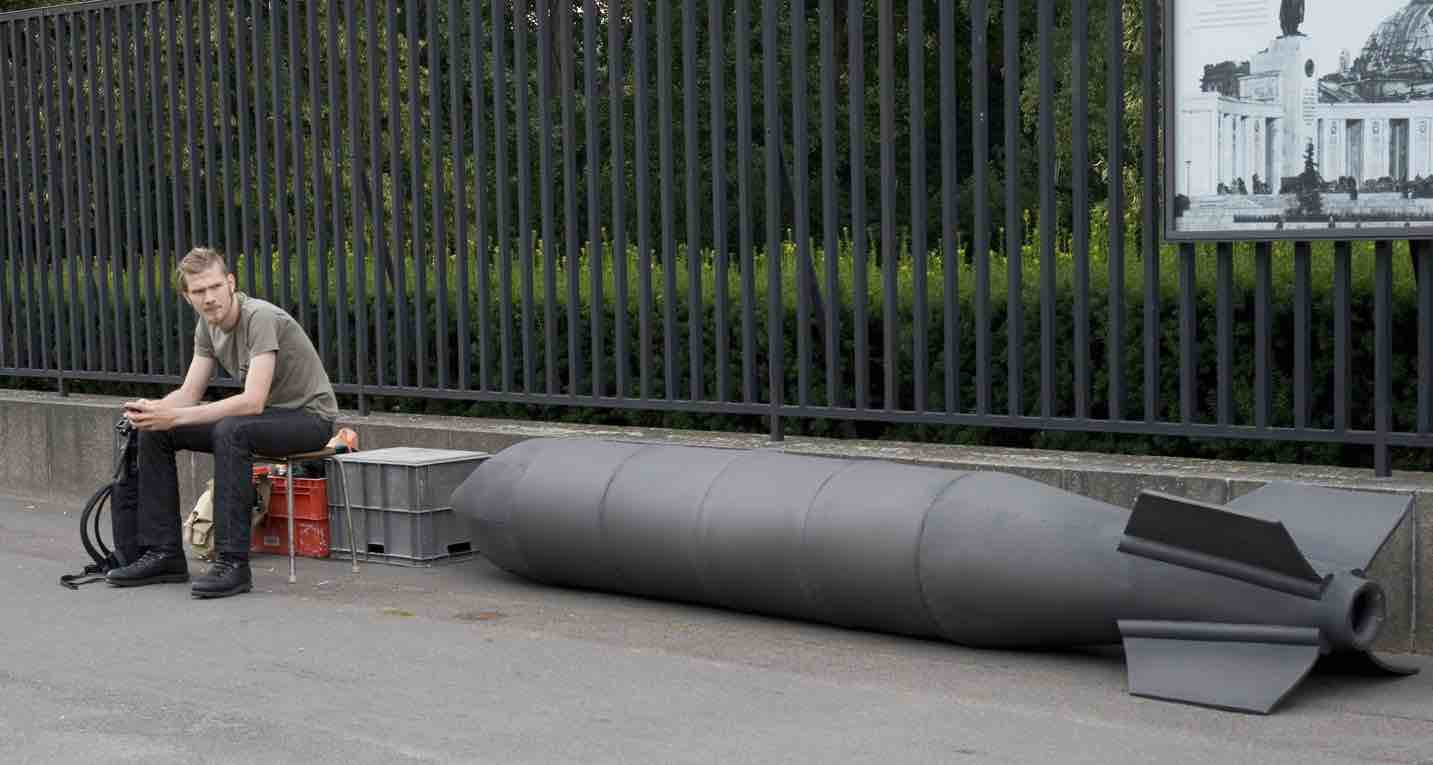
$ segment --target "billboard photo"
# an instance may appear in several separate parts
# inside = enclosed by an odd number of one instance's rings
[[[1306,239],[1315,238],[1413,238],[1433,235],[1433,0],[1365,0],[1356,4],[1329,0],[1165,0],[1165,235],[1170,240]]]

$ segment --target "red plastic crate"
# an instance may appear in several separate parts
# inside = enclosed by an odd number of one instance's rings
[[[327,521],[328,513],[326,478],[295,478],[294,483],[294,516],[296,520]],[[288,477],[284,476],[271,476],[272,490],[268,510],[268,517],[288,518],[286,493]],[[256,479],[270,472],[266,466],[255,466],[254,475]]]
[[[327,558],[330,554],[330,539],[328,518],[318,521],[296,517],[294,521],[294,536],[297,555],[314,558]],[[288,517],[277,517],[270,515],[252,532],[251,552],[288,555]]]

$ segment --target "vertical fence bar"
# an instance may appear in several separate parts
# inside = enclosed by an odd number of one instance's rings
[[[221,5],[218,9],[218,40],[219,72],[218,93],[220,108],[220,143],[223,180],[223,228],[224,250],[231,264],[237,266],[236,246],[241,251],[247,243],[238,241],[235,228],[234,201],[235,182],[230,154],[233,141],[230,131],[234,118],[231,113],[232,103],[229,95],[232,87],[242,92],[242,87],[234,86],[231,71],[231,54],[237,61],[240,57],[240,47],[230,48],[230,15],[232,7],[226,8]],[[241,176],[237,189],[241,192],[246,190]],[[250,268],[249,273],[249,290],[253,289],[252,272]]]
[[[1272,358],[1270,350],[1271,321],[1270,306],[1272,291],[1271,263],[1272,245],[1267,242],[1257,242],[1255,246],[1255,364],[1254,399],[1255,426],[1262,429],[1269,426],[1271,388],[1270,383],[1270,365]]]
[[[408,105],[410,154],[408,161],[410,172],[410,242],[415,291],[413,298],[415,362],[415,385],[420,388],[426,387],[428,363],[427,308],[428,299],[426,254],[423,234],[424,222],[423,175],[423,143],[419,102],[421,70],[421,50],[418,21],[421,6],[418,0],[408,0],[404,9],[407,38]]]
[[[113,45],[114,30],[110,19],[118,20],[117,11],[101,10],[101,45],[104,62],[103,83],[103,116],[105,124],[106,184],[106,219],[107,247],[112,284],[105,284],[105,292],[110,298],[113,362],[112,370],[119,372],[127,366],[124,350],[126,346],[121,336],[123,328],[121,274],[123,261],[127,252],[121,243],[120,220],[118,206],[119,191],[115,148],[116,116],[114,112],[114,77],[115,61]]]
[[[185,113],[185,149],[188,162],[187,187],[187,198],[189,202],[189,230],[184,250],[196,246],[203,240],[200,233],[201,217],[201,207],[208,207],[207,199],[200,203],[199,175],[200,157],[197,148],[195,125],[196,114],[202,118],[208,113],[195,91],[194,24],[193,13],[195,2],[179,2],[181,13],[181,25],[183,29],[182,51],[184,63]],[[181,333],[183,337],[189,338],[189,333]]]
[[[926,144],[924,97],[924,53],[926,42],[921,0],[909,0],[907,19],[907,43],[909,91],[910,202],[911,206],[910,237],[913,262],[914,317],[912,362],[914,367],[914,411],[923,412],[928,408],[928,373],[927,324],[928,318],[927,297],[926,188],[925,148]]]
[[[42,293],[47,299],[46,313],[52,322],[54,346],[46,345],[46,349],[52,349],[61,395],[65,393],[63,373],[67,349],[64,315],[64,307],[61,302],[63,286],[65,255],[62,220],[65,216],[58,184],[60,158],[57,133],[58,111],[55,104],[56,92],[61,87],[55,72],[55,63],[51,61],[51,17],[42,16],[38,20],[42,96],[41,107],[44,119],[43,139],[45,153],[46,201],[46,217],[49,221],[47,248],[50,268],[46,288]],[[61,211],[58,216],[55,211],[58,207]]]
[[[302,51],[298,37],[301,21],[297,3],[288,3],[287,57],[291,63],[289,112],[293,157],[294,176],[293,181],[294,210],[293,217],[294,237],[293,252],[297,260],[297,304],[300,326],[309,327],[309,250],[304,226],[306,185],[304,177],[305,171],[303,116],[304,112],[301,75],[302,69],[291,65],[302,61]],[[294,311],[294,302],[288,302],[287,310]],[[314,61],[303,62],[305,68],[311,68]]]
[[[290,191],[289,162],[285,137],[285,115],[299,113],[297,80],[299,69],[293,66],[286,76],[280,74],[280,43],[279,20],[276,15],[271,17],[269,48],[270,56],[270,70],[274,77],[272,114],[276,167],[276,189],[277,205],[274,212],[277,218],[277,244],[280,256],[279,300],[286,311],[294,311],[292,291],[291,255],[294,241],[290,238],[290,216],[288,200],[292,197],[295,208],[301,210],[301,186],[296,181]],[[284,40],[288,62],[296,64],[293,16],[293,3],[289,3],[284,22],[286,34]],[[371,0],[366,0],[369,4],[368,25],[370,41],[375,36]],[[370,88],[371,102],[377,104],[377,86]],[[294,148],[298,152],[299,142],[296,135],[293,142]],[[288,103],[284,102],[285,85],[287,85]],[[376,119],[370,122],[376,129]],[[370,62],[374,61],[371,47]]]
[[[34,191],[27,194],[31,200],[30,209],[32,253],[26,258],[29,263],[27,271],[27,301],[32,322],[28,322],[33,344],[33,334],[37,326],[40,343],[38,347],[31,346],[31,367],[42,370],[49,368],[48,355],[52,347],[48,319],[46,264],[44,253],[46,246],[44,222],[41,204],[44,197],[44,186],[40,176],[42,171],[40,162],[42,139],[39,118],[42,107],[43,95],[34,91],[42,83],[35,69],[38,57],[34,49],[35,34],[28,19],[24,25],[25,45],[25,109],[30,125],[30,180],[25,189]],[[137,331],[132,333],[130,359],[135,358],[134,345],[138,341]],[[126,252],[127,257],[134,251],[131,247]]]
[[[37,79],[34,74],[34,56],[30,20],[26,19],[13,26],[15,54],[20,54],[23,37],[23,71],[16,71],[17,86],[20,91],[21,112],[17,126],[17,142],[23,144],[28,124],[29,161],[27,165],[22,152],[18,159],[21,166],[20,181],[21,207],[22,231],[22,245],[24,257],[25,326],[27,367],[34,369],[45,369],[44,355],[49,345],[40,289],[43,285],[41,255],[39,198],[40,194],[38,141],[37,98],[33,91]],[[118,287],[119,267],[116,263],[116,291]],[[38,348],[35,342],[37,333],[40,337]]]
[[[476,248],[478,253],[476,290],[478,294],[477,308],[479,316],[478,337],[479,390],[486,390],[489,384],[488,363],[488,242],[486,234],[486,148],[483,141],[483,118],[484,106],[481,3],[474,3],[470,5],[471,35],[470,41],[472,78],[472,123],[474,166],[474,207]],[[465,263],[468,257],[465,250],[461,263]],[[460,277],[467,290],[467,279]]]
[[[869,405],[868,327],[866,314],[868,296],[865,203],[865,75],[864,70],[865,48],[863,24],[864,4],[859,0],[848,0],[847,21],[848,43],[848,136],[850,160],[850,195],[853,284],[854,358],[855,409],[866,409]],[[738,50],[737,61],[743,61],[742,52]],[[743,80],[739,72],[738,83]]]
[[[1232,424],[1233,398],[1233,298],[1232,294],[1233,276],[1233,243],[1221,242],[1217,246],[1216,326],[1217,342],[1216,346],[1217,368],[1216,397],[1217,419],[1218,425],[1225,426]]]
[[[988,83],[988,11],[986,0],[970,0],[971,42],[971,104],[973,171],[973,199],[977,200],[973,211],[973,257],[975,268],[974,294],[976,362],[976,414],[987,415],[991,410],[992,384],[991,376],[992,360],[989,294],[989,240],[990,208],[986,201],[988,196],[989,108]]]
[[[820,0],[819,67],[821,74],[821,123],[823,259],[826,291],[824,324],[826,391],[826,405],[832,407],[842,406],[839,348],[840,328],[839,253],[836,188],[836,82],[834,0]],[[718,359],[719,369],[724,363]]]
[[[1294,428],[1302,430],[1308,426],[1309,402],[1308,391],[1311,380],[1310,333],[1310,264],[1311,248],[1309,242],[1295,242],[1294,252]]]
[[[1197,252],[1193,243],[1181,243],[1180,248],[1180,265],[1179,276],[1180,298],[1180,401],[1181,422],[1191,424],[1196,417],[1197,345],[1196,287],[1197,271]]]
[[[352,259],[352,301],[355,306],[355,320],[353,330],[356,342],[353,379],[358,387],[359,410],[366,414],[368,400],[362,389],[368,378],[369,336],[366,290],[367,245],[363,213],[363,185],[365,176],[359,118],[361,105],[357,21],[359,13],[357,0],[350,0],[345,11],[345,32],[347,96],[348,153],[350,176],[350,201],[349,206]],[[265,241],[263,255],[267,280],[269,259],[267,241]],[[341,293],[340,305],[348,304],[348,293]],[[264,175],[268,172],[261,163],[260,170]],[[340,314],[341,321],[346,325],[347,319]],[[260,204],[261,212],[267,204]],[[263,144],[262,134],[258,144]]]
[[[175,62],[179,49],[177,40],[172,0],[164,0],[164,23],[167,47],[165,52],[168,104],[167,119],[169,142],[169,171],[166,181],[169,188],[169,202],[168,215],[162,214],[158,222],[161,265],[160,271],[163,317],[165,321],[164,367],[166,374],[183,373],[182,323],[177,312],[178,305],[169,289],[169,275],[173,273],[171,265],[179,247],[179,222],[182,214],[180,146],[178,140],[178,113],[181,109],[179,100],[178,77]],[[178,350],[178,367],[170,352]]]
[[[496,182],[496,238],[498,242],[499,272],[499,316],[501,369],[500,390],[505,393],[511,391],[512,380],[511,337],[511,268],[509,252],[508,202],[505,190],[508,182],[506,148],[506,93],[505,73],[506,59],[503,50],[505,0],[492,0],[492,44],[493,100]]]
[[[804,0],[791,0],[791,26],[792,118],[794,205],[796,260],[794,265],[797,290],[798,404],[803,407],[809,404],[809,396],[811,353],[810,344],[811,268],[808,161],[809,139],[807,132],[807,53],[806,10]]]
[[[1090,251],[1089,245],[1088,148],[1089,139],[1088,112],[1089,108],[1088,43],[1088,0],[1073,0],[1071,61],[1073,72],[1072,159],[1071,163],[1072,199],[1072,240],[1074,275],[1073,291],[1074,325],[1074,417],[1084,419],[1090,416],[1090,380],[1089,273]]]
[[[149,26],[147,9],[136,8],[135,61],[136,73],[136,125],[135,140],[139,143],[138,152],[139,162],[136,175],[140,208],[141,253],[140,260],[145,284],[146,370],[151,374],[157,373],[156,350],[155,309],[159,306],[156,286],[153,205],[156,185],[152,170],[155,166],[151,159],[152,126],[156,124],[154,117],[154,89],[151,85],[151,74],[146,63],[153,48],[153,41],[146,39],[145,28]]]
[[[622,399],[628,395],[628,357],[627,268],[628,262],[625,199],[626,194],[624,148],[623,83],[625,78],[622,60],[622,14],[609,12],[608,22],[609,130],[612,196],[611,218],[612,236],[612,257],[614,273],[614,321],[615,341],[614,346],[615,396]],[[721,205],[714,204],[713,214],[721,216]]]
[[[881,0],[878,12],[878,64],[879,100],[881,241],[880,248],[883,299],[882,324],[883,387],[882,394],[883,408],[889,412],[900,408],[900,396],[897,387],[897,373],[900,357],[897,341],[897,263],[899,255],[895,224],[895,182],[896,178],[894,120],[894,68],[895,26],[893,0]]]
[[[648,69],[646,1],[637,0],[634,11],[634,56],[636,71],[634,94],[635,138],[634,142],[638,237],[639,289],[639,396],[645,400],[651,396],[651,328],[650,324],[652,289],[651,277],[650,214],[648,188],[648,159],[649,155],[647,91],[649,75]],[[569,14],[563,17],[567,26],[564,49],[571,51]],[[564,88],[570,90],[570,56],[563,59],[569,73],[564,75]],[[568,126],[566,134],[571,135],[571,117],[564,116]],[[747,0],[737,0],[739,8]],[[738,54],[737,67],[743,66]],[[572,176],[570,159],[568,177]],[[569,213],[570,220],[576,213]],[[565,105],[565,112],[571,108]]]
[[[1433,251],[1427,241],[1410,241],[1411,254],[1416,266],[1417,312],[1418,381],[1417,388],[1417,429],[1419,433],[1427,433],[1433,429]]]
[[[456,261],[457,345],[458,386],[465,391],[469,386],[469,342],[470,338],[468,276],[468,220],[466,199],[465,146],[466,129],[462,98],[463,64],[459,17],[459,5],[456,0],[448,0],[448,26],[450,33],[449,97],[452,140],[452,156],[453,213],[456,227],[455,256]],[[375,233],[379,240],[382,252],[382,235],[375,217]],[[552,242],[544,240],[544,249],[550,247]],[[544,183],[551,184],[550,176],[545,176]],[[376,132],[376,113],[372,123]],[[375,167],[375,179],[380,178]],[[369,97],[376,102],[376,94]]]
[[[378,72],[383,65],[378,58],[378,17],[377,0],[364,0],[364,25],[368,38],[368,197],[372,201],[368,207],[368,219],[374,243],[370,267],[373,278],[373,306],[375,331],[373,336],[374,360],[374,384],[388,385],[388,246],[383,233],[384,200],[383,183],[383,119],[378,112]],[[456,215],[463,220],[463,206],[458,205]],[[287,257],[283,271],[288,274]],[[364,322],[364,332],[367,332],[368,322]],[[278,151],[279,161],[285,154]],[[387,47],[393,47],[391,36]],[[282,217],[278,223],[282,232]],[[278,73],[278,63],[273,68]]]
[[[18,76],[17,59],[9,45],[9,32],[17,23],[12,21],[0,24],[0,61],[10,62],[8,68],[0,70],[0,170],[3,174],[3,191],[5,256],[1,276],[4,288],[0,296],[0,322],[4,322],[8,315],[8,331],[0,326],[0,367],[20,367],[20,326],[17,305],[19,298],[19,283],[24,265],[16,235],[17,226],[16,209],[19,203],[15,177],[17,172],[12,151],[18,151],[18,139],[12,140],[11,127],[18,113],[18,105],[10,85],[11,77]]]
[[[1341,432],[1349,427],[1350,394],[1351,303],[1351,247],[1349,241],[1339,241],[1334,243],[1334,296],[1333,300],[1334,364],[1334,429]]]
[[[28,38],[27,20],[15,20],[6,25],[6,58],[13,62],[11,74],[14,84],[7,80],[5,87],[15,108],[6,114],[13,121],[14,147],[16,237],[19,247],[13,268],[15,301],[24,305],[23,313],[12,303],[13,324],[17,337],[15,353],[17,367],[33,368],[34,341],[31,317],[33,309],[33,254],[31,243],[35,218],[28,214],[32,182],[26,182],[33,172],[28,174],[24,148],[27,142],[33,148],[33,141],[25,141],[27,118],[28,87],[30,79],[28,58],[22,65],[20,60],[24,49],[21,40],[22,29]]]
[[[1005,125],[1005,251],[1007,270],[1007,399],[1008,413],[1013,416],[1023,415],[1023,324],[1022,251],[1023,235],[1018,185],[1020,156],[1018,151],[1020,122],[1019,97],[1020,78],[1019,5],[1015,2],[1005,2],[1003,18]]]
[[[702,312],[701,272],[703,261],[700,234],[697,190],[699,157],[698,152],[698,131],[696,121],[696,107],[698,100],[696,70],[698,57],[696,31],[697,23],[694,0],[684,0],[682,16],[683,91],[684,169],[686,188],[686,228],[688,340],[690,399],[697,402],[703,398],[703,356],[705,351],[702,341],[705,318]],[[801,172],[796,173],[797,184],[801,183]],[[793,50],[793,62],[797,54]]]
[[[529,156],[531,148],[531,121],[528,111],[529,90],[527,71],[527,22],[529,5],[525,2],[513,9],[513,81],[516,102],[515,129],[517,173],[518,177],[517,214],[519,256],[521,264],[520,310],[523,387],[525,393],[535,392],[536,350],[534,346],[534,326],[536,319],[534,274],[535,250],[531,221],[531,170]],[[537,9],[538,63],[539,155],[545,169],[550,155],[550,127],[546,93],[547,35],[544,25],[548,15],[543,3],[539,2]],[[549,232],[550,190],[546,170],[542,170],[539,213],[543,218],[543,254],[545,264],[555,262],[549,256]],[[434,198],[434,230],[439,232],[441,195]],[[434,137],[435,147],[440,139],[437,131],[438,103],[435,96],[433,101]],[[546,348],[545,366],[555,367],[555,348]],[[546,345],[555,346],[555,327],[545,327]],[[555,392],[555,369],[546,372],[548,392]],[[554,309],[545,305],[545,324],[549,324]],[[545,284],[556,278],[549,273],[544,273]],[[440,334],[440,361],[444,354],[441,347],[446,338]],[[437,75],[436,63],[430,63],[430,74]],[[544,294],[555,294],[550,286]],[[440,302],[440,315],[445,311]],[[440,316],[440,326],[446,320]],[[435,182],[435,191],[441,187]]]
[[[542,249],[544,269],[544,337],[546,393],[555,396],[558,387],[556,307],[556,277],[555,218],[552,191],[552,129],[549,105],[551,97],[549,89],[551,45],[546,22],[550,17],[549,0],[537,0],[537,17],[540,21],[538,32],[538,95],[540,183],[542,230]]]
[[[1391,475],[1390,456],[1386,439],[1392,428],[1392,314],[1392,241],[1380,240],[1375,243],[1375,374],[1374,387],[1375,425],[1374,468],[1376,477],[1387,477]]]
[[[598,14],[594,0],[585,0],[583,18],[584,39],[583,56],[585,91],[584,113],[586,128],[586,153],[588,161],[587,196],[588,245],[591,298],[591,341],[592,395],[597,398],[604,394],[606,386],[602,369],[604,355],[602,318],[605,308],[603,293],[603,244],[599,227],[600,209],[599,181],[600,177],[596,82],[598,63],[595,29]]]
[[[32,367],[36,369],[49,369],[49,355],[52,349],[50,319],[47,297],[48,287],[47,269],[49,262],[44,253],[48,244],[41,205],[45,200],[44,182],[41,178],[41,147],[47,145],[40,128],[40,115],[43,110],[44,94],[36,91],[43,87],[40,72],[43,72],[44,62],[35,50],[36,37],[43,34],[43,19],[36,19],[34,25],[27,19],[24,26],[25,50],[26,110],[30,125],[29,137],[31,182],[26,188],[32,189],[30,215],[33,244],[33,257],[27,257],[28,305],[33,305],[33,323],[38,326],[40,341],[39,348],[32,347]]]
[[[783,331],[784,319],[781,284],[781,233],[780,176],[778,152],[783,135],[777,85],[777,17],[774,3],[768,2],[763,5],[763,89],[766,178],[766,214],[768,282],[768,360],[771,413],[770,420],[770,439],[780,442],[783,438],[780,410],[784,402],[784,345]]]
[[[1157,233],[1158,177],[1156,167],[1157,141],[1157,82],[1156,77],[1158,17],[1155,0],[1142,0],[1143,19],[1141,72],[1143,107],[1142,175],[1141,234],[1145,271],[1144,354],[1145,358],[1144,377],[1145,419],[1149,422],[1157,421],[1159,416],[1160,314],[1160,262]]]
[[[573,10],[569,3],[562,3],[559,34],[562,104],[563,168],[565,270],[567,282],[567,323],[569,395],[578,396],[584,364],[581,353],[580,293],[581,275],[578,234],[576,148],[578,141],[575,125],[575,54],[573,40]],[[645,211],[644,180],[639,173],[638,181],[639,209]],[[642,160],[644,133],[637,134],[639,167]],[[641,90],[644,83],[638,82],[639,117],[641,117]],[[641,367],[644,375],[647,363],[645,355]],[[650,276],[643,267],[643,275],[649,282]],[[639,3],[637,8],[640,13],[643,4]]]
[[[1039,55],[1038,77],[1040,90],[1038,122],[1039,141],[1038,160],[1039,165],[1040,275],[1040,409],[1042,417],[1050,417],[1055,413],[1054,384],[1056,348],[1055,339],[1055,251],[1056,221],[1054,149],[1054,121],[1052,111],[1054,107],[1053,42],[1054,0],[1038,0],[1037,16]]]
[[[124,139],[122,147],[124,169],[123,180],[122,210],[125,222],[125,250],[128,267],[124,275],[128,286],[129,302],[126,308],[129,320],[130,334],[128,371],[136,373],[140,372],[140,335],[138,316],[140,305],[139,281],[142,267],[137,239],[136,225],[138,216],[133,209],[138,194],[134,158],[137,143],[130,82],[131,74],[128,57],[133,30],[133,6],[116,8],[119,37],[119,81]]]
[[[95,275],[97,279],[97,330],[99,334],[99,360],[102,371],[118,371],[116,347],[119,326],[112,318],[109,266],[116,254],[112,246],[111,222],[108,214],[110,185],[106,182],[108,161],[106,150],[110,125],[109,121],[111,93],[107,85],[109,37],[98,37],[97,27],[107,15],[101,10],[89,14],[86,33],[91,63],[91,87],[89,97],[89,111],[92,120],[90,152],[94,223]],[[181,348],[188,349],[189,334],[181,332]],[[197,161],[191,159],[191,165],[197,165]]]
[[[204,121],[204,132],[203,137],[205,149],[204,183],[205,214],[203,240],[207,247],[223,249],[225,257],[229,256],[226,242],[222,241],[218,215],[221,211],[217,187],[218,164],[215,153],[218,148],[218,141],[216,136],[215,115],[220,112],[214,77],[215,63],[222,49],[205,44],[201,48],[201,76],[203,81],[202,106]],[[210,40],[211,28],[217,26],[212,7],[212,0],[201,0],[200,37],[206,44]],[[120,20],[116,11],[116,24]],[[310,9],[316,4],[309,3]]]
[[[1125,340],[1124,317],[1124,256],[1123,123],[1124,86],[1123,63],[1123,21],[1122,0],[1110,0],[1107,12],[1108,27],[1107,74],[1107,195],[1109,251],[1108,326],[1106,341],[1108,352],[1108,416],[1111,421],[1124,420],[1124,350]]]
[[[438,44],[438,5],[434,3],[427,6],[427,57],[430,104],[430,161],[433,171],[431,180],[432,196],[432,253],[435,276],[435,354],[437,365],[437,384],[439,388],[449,388],[448,351],[449,316],[448,273],[449,269],[448,240],[445,228],[447,203],[445,198],[442,159],[444,154],[441,73],[443,69],[440,59],[441,48]],[[528,260],[529,302],[531,289],[531,272],[532,228],[524,221],[523,230],[527,238],[526,247]],[[527,89],[523,88],[520,103],[525,106]],[[525,390],[532,391],[530,379]],[[530,172],[530,166],[525,161],[523,165]],[[530,124],[524,121],[521,127],[526,128]],[[528,145],[525,137],[523,147]]]
[[[78,305],[79,294],[75,255],[78,248],[74,214],[76,210],[71,189],[74,185],[75,176],[73,169],[75,163],[74,120],[71,108],[70,59],[72,47],[67,29],[71,14],[55,15],[55,49],[59,113],[57,121],[59,130],[59,171],[61,190],[61,214],[63,219],[64,243],[63,255],[58,262],[68,279],[68,292],[65,300],[68,329],[68,361],[71,369],[82,369],[79,353],[81,346]],[[56,294],[65,289],[65,284],[57,279]]]
[[[327,244],[329,239],[325,206],[325,176],[323,169],[322,135],[320,125],[323,113],[319,75],[321,62],[316,10],[316,2],[305,3],[308,56],[309,90],[312,116],[310,121],[313,144],[313,159],[312,174],[314,189],[314,202],[313,219],[316,261],[318,349],[321,359],[330,360],[330,333],[328,329]]]
[[[152,307],[159,315],[160,332],[158,340],[159,358],[156,362],[157,369],[164,374],[170,374],[173,361],[170,302],[164,276],[169,272],[170,247],[167,209],[170,196],[168,192],[167,152],[173,143],[171,130],[163,139],[155,141],[151,166],[152,182],[148,187],[153,195],[153,222],[155,233],[152,250],[154,263],[151,272],[154,286]],[[162,18],[162,4],[154,3],[149,6],[148,38],[149,70],[151,78],[150,99],[150,124],[155,135],[164,130],[167,120],[168,109],[165,103],[169,81],[160,65],[160,51],[170,44],[160,33],[167,27]]]
[[[403,100],[400,96],[398,47],[401,34],[399,27],[397,0],[388,0],[385,9],[385,25],[387,49],[385,66],[388,86],[389,173],[392,189],[391,252],[396,255],[392,264],[394,287],[394,376],[397,386],[408,386],[411,357],[409,349],[410,328],[407,291],[407,265],[404,224],[403,166],[405,161],[402,154],[402,110]],[[480,356],[486,359],[486,344],[480,340]],[[480,303],[486,300],[486,294],[480,290],[479,299]],[[485,386],[487,378],[483,376]]]
[[[252,17],[257,26],[257,0],[246,0],[233,4],[235,16],[235,88],[237,100],[239,182],[238,186],[239,252],[233,254],[244,259],[246,291],[258,298],[262,295],[257,289],[260,268],[250,226],[254,211],[250,208],[251,195],[250,162],[254,154],[250,139],[250,116],[254,113],[249,104],[249,75],[251,70],[250,57],[256,62],[258,58],[257,29],[254,35],[249,35],[248,18]],[[254,72],[256,89],[262,79],[262,74]],[[263,159],[257,164],[262,174]],[[266,280],[264,284],[266,294],[268,285]]]
[[[946,413],[961,411],[960,380],[963,375],[959,333],[961,305],[958,288],[958,277],[961,261],[957,237],[958,215],[956,198],[958,194],[957,155],[957,109],[955,65],[955,3],[941,3],[939,7],[939,60],[940,106],[939,130],[941,155],[941,202],[942,208],[941,243],[943,279],[944,400]]]
[[[65,30],[67,15],[53,16],[54,23],[55,69],[58,110],[50,112],[47,134],[57,141],[53,146],[52,163],[59,165],[51,169],[52,176],[59,176],[60,234],[61,250],[56,259],[55,304],[57,327],[67,328],[68,332],[62,333],[57,329],[57,338],[66,341],[61,343],[62,351],[58,359],[61,370],[67,362],[72,369],[80,368],[76,350],[80,344],[75,295],[77,288],[72,254],[76,248],[72,212],[73,208],[71,194],[72,179],[70,169],[73,151],[70,139],[73,128],[73,120],[70,113],[68,51]],[[56,202],[56,196],[51,197],[52,210]],[[68,293],[65,280],[68,276]],[[66,296],[61,304],[61,294]]]
[[[750,44],[751,24],[748,0],[735,0],[736,74],[737,129],[738,227],[741,295],[742,299],[742,400],[748,403],[756,400],[756,372],[754,360],[755,330],[753,255],[750,182],[751,168],[751,77]]]
[[[0,69],[0,202],[3,206],[4,226],[4,245],[3,256],[0,260],[0,367],[17,367],[19,362],[12,359],[12,347],[18,345],[18,326],[15,321],[15,298],[12,288],[17,272],[18,260],[13,232],[14,221],[12,187],[11,144],[9,134],[9,126],[15,106],[8,85],[16,64],[4,42],[4,31],[10,24],[0,22],[0,60],[8,64]]]
[[[330,177],[330,192],[334,282],[336,291],[334,298],[334,319],[337,331],[338,382],[349,381],[349,323],[345,315],[346,300],[349,293],[346,250],[347,236],[344,230],[342,187],[344,143],[341,139],[343,122],[342,79],[339,70],[341,51],[339,44],[338,19],[342,14],[338,9],[338,0],[331,0],[327,9],[329,126],[331,172]],[[415,173],[418,165],[415,152]]]
[[[728,279],[730,268],[727,225],[728,187],[726,176],[726,50],[724,35],[726,0],[708,0],[709,14],[709,70],[710,86],[713,247],[715,253],[714,276],[715,361],[716,399],[723,402],[730,400],[729,349],[729,302]]]
[[[270,179],[274,169],[269,157],[269,131],[267,124],[277,113],[265,114],[265,85],[269,84],[269,89],[276,92],[277,87],[272,80],[278,73],[265,71],[263,55],[265,44],[262,28],[264,13],[263,4],[256,4],[253,10],[251,38],[254,61],[254,110],[255,172],[258,188],[258,196],[254,211],[258,224],[259,245],[255,267],[259,269],[264,298],[270,301],[276,301],[273,276],[272,235],[271,210]],[[348,15],[351,20],[356,15],[351,7]],[[274,46],[271,39],[266,45],[272,51]],[[269,26],[271,36],[274,25],[271,20]],[[279,142],[274,140],[275,153]]]
[[[673,400],[677,398],[676,339],[676,247],[674,225],[674,202],[672,104],[671,10],[667,2],[659,2],[657,7],[658,67],[659,149],[662,244],[663,296],[663,369],[666,399]]]

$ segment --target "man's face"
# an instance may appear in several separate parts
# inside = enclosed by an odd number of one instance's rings
[[[186,297],[193,307],[212,326],[224,326],[236,305],[234,296],[235,282],[233,276],[227,273],[222,266],[217,264],[204,271],[186,276]]]

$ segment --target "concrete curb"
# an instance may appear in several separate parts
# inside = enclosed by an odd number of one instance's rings
[[[343,412],[339,423],[356,429],[363,449],[410,446],[495,452],[528,438],[575,436],[734,448],[766,449],[831,457],[884,459],[963,470],[1002,470],[1124,507],[1130,506],[1141,490],[1154,489],[1221,504],[1275,479],[1370,491],[1405,492],[1415,495],[1414,512],[1393,534],[1368,571],[1386,589],[1392,612],[1378,645],[1383,651],[1433,653],[1433,570],[1427,562],[1433,554],[1433,473],[1401,473],[1381,480],[1365,470],[1296,465],[1247,463],[897,442],[794,438],[773,445],[764,435],[640,428],[624,428],[488,419]],[[0,494],[78,505],[108,480],[113,466],[112,429],[121,398],[0,390]],[[183,507],[191,505],[212,468],[207,454],[184,454],[179,465]]]

